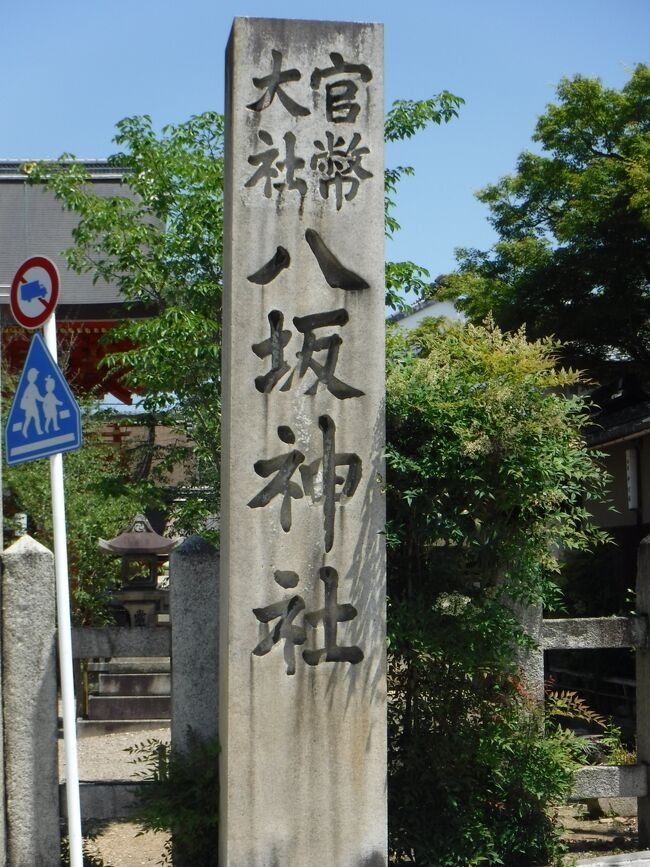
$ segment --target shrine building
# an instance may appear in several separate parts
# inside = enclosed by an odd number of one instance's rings
[[[93,271],[79,275],[68,269],[61,252],[72,245],[72,232],[78,221],[77,215],[63,209],[62,204],[41,184],[31,182],[21,168],[27,160],[0,160],[0,318],[3,358],[9,369],[17,372],[22,369],[31,334],[14,321],[9,308],[9,289],[18,267],[31,256],[42,255],[52,260],[58,268],[60,279],[60,294],[56,311],[59,351],[64,360],[66,377],[76,390],[86,392],[96,389],[113,396],[123,403],[131,403],[131,395],[120,381],[119,371],[110,373],[98,363],[110,349],[127,348],[124,344],[105,345],[101,340],[118,321],[125,318],[124,300],[120,295],[118,287],[100,279],[95,282]],[[105,161],[82,161],[89,173],[94,191],[100,196],[130,195],[128,188],[121,185],[123,172]],[[144,315],[144,311],[129,308],[128,318]]]

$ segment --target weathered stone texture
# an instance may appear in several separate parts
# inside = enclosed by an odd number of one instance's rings
[[[55,597],[54,559],[52,553],[30,537],[25,535],[2,553],[2,689],[5,750],[5,784],[8,862],[9,867],[51,867],[59,846],[59,812],[58,791]]]
[[[640,616],[624,617],[545,619],[543,625],[541,641],[545,649],[591,649],[629,647],[643,647],[647,641],[647,618]]]
[[[219,598],[219,554],[213,546],[198,536],[191,536],[175,549],[170,556],[170,616],[172,625],[172,746],[183,751],[188,745],[188,727],[202,739],[216,738],[218,729],[218,644]]]
[[[223,867],[303,867],[314,864],[356,867],[386,864],[386,769],[385,596],[383,464],[384,330],[382,29],[379,25],[236,18],[228,51],[223,402],[221,680],[222,801],[220,818]]]
[[[170,630],[167,626],[139,627],[135,629],[128,629],[121,627],[72,627],[72,639],[73,657],[78,658],[102,657],[106,658],[121,657],[165,657],[170,655]]]
[[[646,765],[650,764],[650,651],[647,646],[637,648],[636,656],[636,721],[637,761]],[[641,541],[638,552],[636,591],[636,609],[639,615],[650,616],[650,535]],[[639,844],[644,847],[650,846],[650,798],[647,793],[638,800],[638,822]]]
[[[579,800],[594,798],[643,797],[647,794],[647,768],[641,765],[619,766],[609,766],[601,765],[583,767],[576,772],[574,787],[571,794],[571,800]]]

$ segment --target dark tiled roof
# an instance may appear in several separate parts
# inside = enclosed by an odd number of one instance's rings
[[[109,163],[106,159],[83,159],[63,163],[67,165],[77,162],[85,166],[93,178],[100,178],[104,176],[114,178],[124,176],[125,170]],[[4,159],[0,158],[0,180],[22,180],[27,176],[20,170],[24,164],[32,162],[31,158],[17,159]],[[58,160],[38,160],[38,162],[55,162]]]
[[[636,437],[650,430],[650,397],[641,386],[636,378],[632,376],[622,378],[615,382],[596,390],[591,396],[595,406],[591,423],[586,431],[589,444],[597,446]]]

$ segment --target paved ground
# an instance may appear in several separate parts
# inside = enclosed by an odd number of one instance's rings
[[[138,826],[130,822],[88,823],[83,829],[84,835],[97,835],[87,846],[87,852],[94,855],[106,867],[137,867],[160,864],[163,857],[164,846],[167,836],[163,834],[141,834]],[[96,735],[80,738],[78,744],[80,781],[132,779],[137,773],[137,767],[130,763],[132,759],[124,749],[152,738],[168,741],[170,737],[169,727],[146,732],[136,731],[105,735]],[[63,779],[63,742],[59,741],[59,765],[60,779]]]
[[[588,819],[584,806],[575,804],[561,809],[561,818],[566,830],[565,835],[572,855],[580,860],[626,852],[634,852],[638,847],[638,840],[636,828],[636,819],[613,816],[608,816],[598,819]]]
[[[170,737],[169,728],[161,728],[154,731],[143,732],[135,731],[85,737],[79,740],[79,761],[80,781],[131,779],[137,774],[137,767],[131,763],[131,757],[125,749],[151,739],[168,741]],[[637,848],[636,820],[609,816],[602,819],[588,820],[584,808],[575,805],[562,809],[562,818],[573,856],[580,859],[633,851]],[[83,834],[97,834],[95,838],[88,846],[88,852],[102,859],[104,867],[137,867],[161,864],[166,834],[139,834],[139,826],[128,822],[111,822],[88,825]],[[63,744],[61,740],[59,754],[61,779],[63,763]]]

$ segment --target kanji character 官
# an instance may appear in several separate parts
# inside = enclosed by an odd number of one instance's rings
[[[348,78],[336,82],[328,83],[326,87],[326,115],[328,121],[336,123],[354,122],[360,110],[359,104],[354,100],[358,90],[356,83]],[[346,63],[340,53],[332,52],[330,56],[333,66],[322,69],[316,68],[311,77],[311,85],[312,89],[318,89],[322,79],[349,73],[358,74],[363,82],[369,82],[372,78],[372,74],[369,68],[363,64]]]

